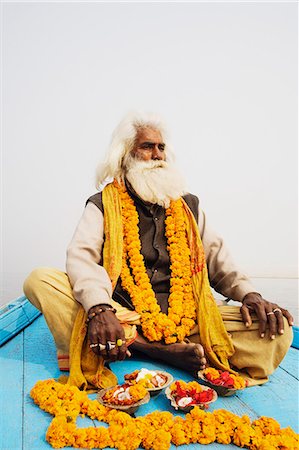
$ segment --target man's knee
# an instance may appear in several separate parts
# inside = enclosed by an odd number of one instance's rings
[[[284,319],[284,334],[279,336],[279,341],[282,353],[286,354],[292,343],[293,339],[293,330],[291,326],[290,327],[287,320],[284,316],[283,321]]]
[[[23,290],[26,297],[31,301],[34,296],[35,293],[42,288],[43,284],[48,282],[51,277],[51,271],[52,273],[55,269],[50,268],[46,267],[41,267],[33,270],[25,280],[23,286]]]

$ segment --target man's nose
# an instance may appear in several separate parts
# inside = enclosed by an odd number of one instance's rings
[[[155,160],[162,160],[163,158],[162,153],[158,146],[159,145],[155,145],[155,146],[152,151],[152,159]]]

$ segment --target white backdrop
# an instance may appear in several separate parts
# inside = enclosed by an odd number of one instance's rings
[[[26,275],[36,266],[54,266],[64,270],[66,248],[81,214],[87,197],[94,193],[94,169],[106,150],[112,130],[128,110],[139,109],[160,113],[168,124],[180,167],[188,178],[190,191],[198,195],[212,225],[225,239],[236,261],[249,275],[257,277],[297,277],[297,3],[4,3],[2,9],[2,93],[2,161],[3,165],[2,198],[3,227],[2,296],[2,304],[22,294],[22,282]]]

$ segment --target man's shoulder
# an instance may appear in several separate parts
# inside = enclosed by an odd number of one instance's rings
[[[199,199],[197,196],[190,193],[188,193],[184,195],[183,198],[186,202],[191,210],[196,220],[197,222],[198,220],[198,215],[199,203]]]
[[[198,207],[199,205],[199,198],[195,195],[191,193],[187,193],[183,195],[184,200],[189,204],[189,202],[190,202]]]
[[[86,202],[86,206],[89,202],[91,202],[97,206],[101,211],[103,214],[103,207],[102,192],[97,192],[97,193],[89,197]]]

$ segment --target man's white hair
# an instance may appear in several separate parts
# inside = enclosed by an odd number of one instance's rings
[[[99,189],[110,180],[115,178],[119,181],[124,180],[125,171],[124,162],[125,156],[130,153],[134,146],[138,130],[145,128],[150,128],[159,131],[165,144],[165,152],[166,160],[171,162],[173,159],[173,154],[168,141],[166,128],[161,118],[152,113],[131,112],[125,116],[113,132],[110,144],[104,162],[98,165],[96,173],[96,187]]]

